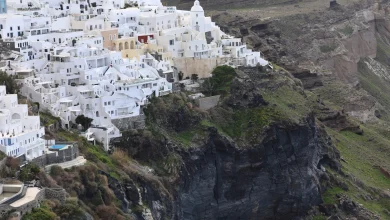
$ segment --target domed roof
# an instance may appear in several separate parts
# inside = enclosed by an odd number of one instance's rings
[[[199,0],[195,0],[194,4],[191,9],[192,12],[202,12],[204,11],[202,7],[200,5]]]

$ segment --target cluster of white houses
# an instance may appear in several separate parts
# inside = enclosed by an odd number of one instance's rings
[[[45,133],[44,127],[41,128],[39,116],[28,116],[28,108],[27,104],[18,104],[17,94],[6,94],[6,86],[0,86],[0,150],[9,156],[18,157],[25,154],[26,159],[30,160],[42,155],[44,150],[45,144],[42,137]]]
[[[53,115],[60,118],[64,129],[73,125],[77,116],[82,115],[93,119],[92,126],[86,134],[88,139],[102,142],[107,151],[110,139],[121,136],[120,131],[111,120],[130,118],[142,114],[141,106],[147,104],[149,97],[169,94],[172,90],[172,82],[195,73],[202,77],[209,77],[212,70],[219,65],[244,66],[268,65],[259,52],[252,51],[238,38],[227,35],[205,15],[200,3],[196,0],[190,11],[178,10],[172,6],[163,6],[159,0],[7,0],[7,7],[0,12],[0,39],[4,45],[11,49],[11,53],[2,55],[5,60],[1,69],[9,74],[16,75],[22,85],[21,93],[33,102],[38,102],[41,110],[48,111]],[[39,125],[39,119],[34,116],[28,116],[26,106],[17,104],[16,96],[4,94],[5,90],[0,86],[0,129],[2,137],[0,144],[2,150],[13,156],[28,153],[30,159],[40,155],[40,145],[29,153],[30,144],[39,141],[44,131]],[[35,131],[27,134],[31,129]]]

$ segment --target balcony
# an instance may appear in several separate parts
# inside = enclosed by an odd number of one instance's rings
[[[35,142],[37,143],[32,144],[28,146],[27,145],[27,150],[30,150],[34,148],[40,147],[44,147],[45,145],[45,141],[43,139],[39,139]]]
[[[23,40],[27,39],[27,36],[19,36],[17,37],[11,38],[3,39],[4,42],[14,42],[19,40]]]

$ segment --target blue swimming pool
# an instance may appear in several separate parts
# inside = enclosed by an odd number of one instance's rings
[[[68,146],[69,145],[54,145],[49,148],[53,149],[61,149]]]

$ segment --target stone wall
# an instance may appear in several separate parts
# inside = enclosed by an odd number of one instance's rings
[[[66,200],[67,193],[66,193],[65,189],[61,188],[45,188],[45,199],[56,199],[60,201],[62,203],[64,203]]]
[[[220,97],[220,95],[218,95],[216,96],[206,97],[197,99],[197,101],[196,101],[198,104],[200,109],[205,110],[207,110],[214,107],[218,104]]]
[[[79,152],[78,147],[76,143],[72,144],[69,144],[73,147],[69,147],[66,149],[61,150],[57,151],[52,151],[56,153],[45,154],[30,161],[41,167],[52,164],[57,163],[61,163],[73,160],[79,156]],[[58,143],[56,144],[60,144],[62,143]]]
[[[0,218],[2,218],[6,216],[12,212],[19,212],[21,216],[22,215],[29,212],[34,208],[35,208],[39,207],[39,203],[44,199],[45,190],[41,190],[36,196],[35,200],[33,200],[18,207],[12,207],[11,205],[7,204],[0,205]]]
[[[19,207],[13,207],[8,204],[6,204],[0,205],[0,219],[1,219],[11,213],[16,213],[16,216],[22,216],[27,213],[31,211],[34,207],[35,208],[39,207],[41,202],[46,199],[56,199],[63,203],[65,202],[67,193],[66,193],[65,189],[59,188],[43,188],[43,189],[39,191],[34,200],[31,201]]]
[[[176,67],[178,72],[182,71],[184,80],[187,77],[191,77],[192,74],[198,74],[199,78],[207,78],[211,76],[212,75],[210,75],[216,66],[222,65],[228,62],[229,58],[210,58],[206,59],[192,58],[176,58],[172,61],[174,62],[174,66]]]
[[[119,130],[138,129],[144,129],[145,127],[145,115],[141,115],[133,117],[132,117],[120,119],[113,119],[112,122]]]

